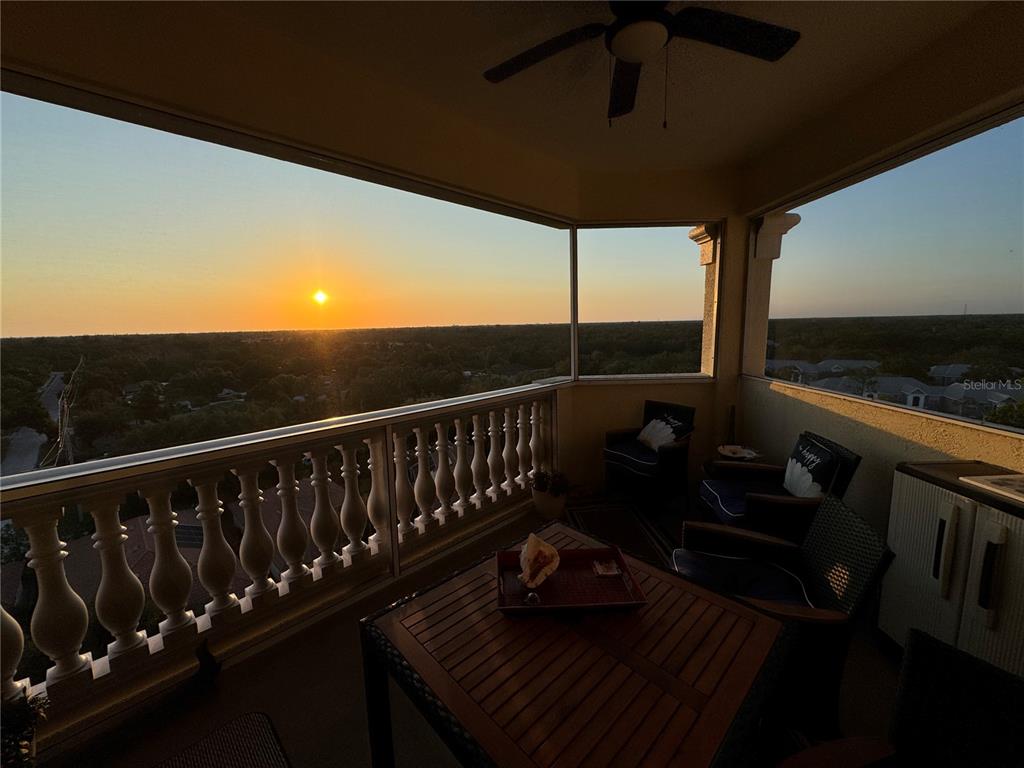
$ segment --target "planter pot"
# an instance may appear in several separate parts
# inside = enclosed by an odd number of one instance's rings
[[[533,488],[532,495],[535,507],[543,519],[550,520],[558,519],[562,517],[564,513],[566,505],[566,495],[554,496],[549,493],[538,491]]]

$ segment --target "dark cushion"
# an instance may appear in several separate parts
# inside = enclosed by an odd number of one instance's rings
[[[747,514],[746,494],[765,494],[784,497],[791,496],[782,486],[772,482],[753,479],[749,481],[726,480],[717,478],[707,478],[699,485],[699,496],[714,512],[720,522],[733,525],[740,523]]]
[[[746,513],[746,500],[747,486],[744,484],[709,478],[702,481],[699,488],[699,496],[714,512],[719,521],[728,524],[735,524],[742,520]]]
[[[657,471],[659,456],[658,452],[647,447],[633,437],[613,442],[604,449],[604,458],[606,462],[610,462],[645,476],[653,476]]]
[[[830,490],[839,466],[839,461],[834,452],[820,443],[805,435],[801,435],[787,463],[785,474],[784,486],[788,492],[795,496],[808,498],[819,497],[827,494]]]
[[[743,558],[696,552],[691,550],[678,549],[673,552],[673,566],[681,576],[699,585],[725,595],[733,595],[803,605],[809,605],[801,579],[796,574],[771,563]]]

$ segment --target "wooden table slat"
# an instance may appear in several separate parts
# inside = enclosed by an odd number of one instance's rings
[[[661,733],[675,713],[682,707],[677,700],[667,694],[662,695],[614,758],[614,765],[618,768],[634,768],[640,764],[647,752]]]
[[[613,726],[607,728],[605,738],[590,745],[590,749],[579,764],[588,768],[602,768],[610,764],[632,735],[639,728],[662,694],[661,689],[652,683],[648,682],[633,701],[615,718]],[[577,764],[577,760],[573,759],[570,764]]]
[[[485,573],[480,573],[478,577],[461,588],[453,591],[441,598],[408,615],[401,620],[402,625],[416,636],[418,632],[417,627],[428,620],[434,620],[441,611],[451,612],[453,606],[464,605],[473,601],[482,590],[488,592],[492,584]]]
[[[537,764],[543,766],[552,765],[566,747],[573,743],[576,751],[583,751],[574,761],[569,755],[561,761],[561,765],[575,765],[594,745],[594,741],[576,737],[589,724],[606,732],[611,723],[631,704],[634,698],[647,684],[643,677],[635,674],[623,664],[618,664],[607,678],[594,691],[592,695],[584,700],[579,708],[556,728],[532,755]]]
[[[745,619],[739,619],[733,627],[697,680],[695,688],[709,696],[713,693],[732,660],[750,633],[753,626],[751,622]]]
[[[569,631],[564,627],[555,625],[510,657],[507,662],[481,675],[475,672],[462,682],[463,686],[478,702],[484,698],[540,655],[570,635]]]
[[[541,673],[558,658],[567,652],[579,640],[572,632],[564,632],[553,642],[536,653],[512,674],[506,675],[504,669],[490,677],[471,692],[480,704],[484,711],[491,714],[503,703],[536,676]],[[492,681],[499,681],[495,685]]]
[[[661,768],[668,765],[674,755],[687,736],[698,717],[698,712],[684,705],[677,710],[648,751],[644,756],[644,768]]]
[[[519,745],[525,753],[532,754],[549,735],[581,706],[582,702],[591,696],[614,670],[617,663],[613,657],[602,653],[592,668],[582,676],[576,686],[570,690],[550,708],[530,723],[524,732],[520,735],[510,729],[510,734],[518,738]],[[524,721],[528,718],[526,712],[519,712],[519,719]],[[625,667],[621,667],[623,676],[627,670]]]
[[[699,647],[690,657],[680,674],[681,680],[694,687],[698,677],[726,637],[739,618],[734,614],[724,612]]]

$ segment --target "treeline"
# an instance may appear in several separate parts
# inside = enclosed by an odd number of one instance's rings
[[[929,367],[955,362],[970,365],[976,378],[1003,379],[1012,377],[1014,368],[1024,368],[1024,314],[994,315],[838,318],[781,319],[768,321],[769,359],[791,359],[818,362],[826,358],[869,359],[880,361],[879,373],[913,377],[927,383]]]
[[[5,432],[22,425],[53,433],[37,393],[52,371],[70,372],[83,360],[75,382],[72,418],[76,461],[124,454],[371,410],[504,388],[569,374],[570,328],[566,325],[483,326],[295,332],[182,334],[8,339],[1,340]],[[585,325],[581,329],[585,373],[614,374],[697,369],[700,352],[700,323],[626,323]]]

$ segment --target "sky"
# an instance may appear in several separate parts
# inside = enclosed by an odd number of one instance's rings
[[[1013,121],[792,210],[803,220],[783,237],[781,256],[773,265],[770,312],[772,318],[954,314],[979,314],[1024,312],[1024,117]]]
[[[569,316],[568,232],[510,218],[4,93],[0,102],[0,336],[18,336],[568,322]],[[804,219],[784,240],[783,256],[774,266],[772,317],[950,313],[1024,311],[1024,192],[1024,119],[797,209]],[[702,316],[703,272],[685,227],[581,231],[579,235],[580,318],[583,322],[694,319]],[[328,297],[321,305],[312,298],[320,290]]]

